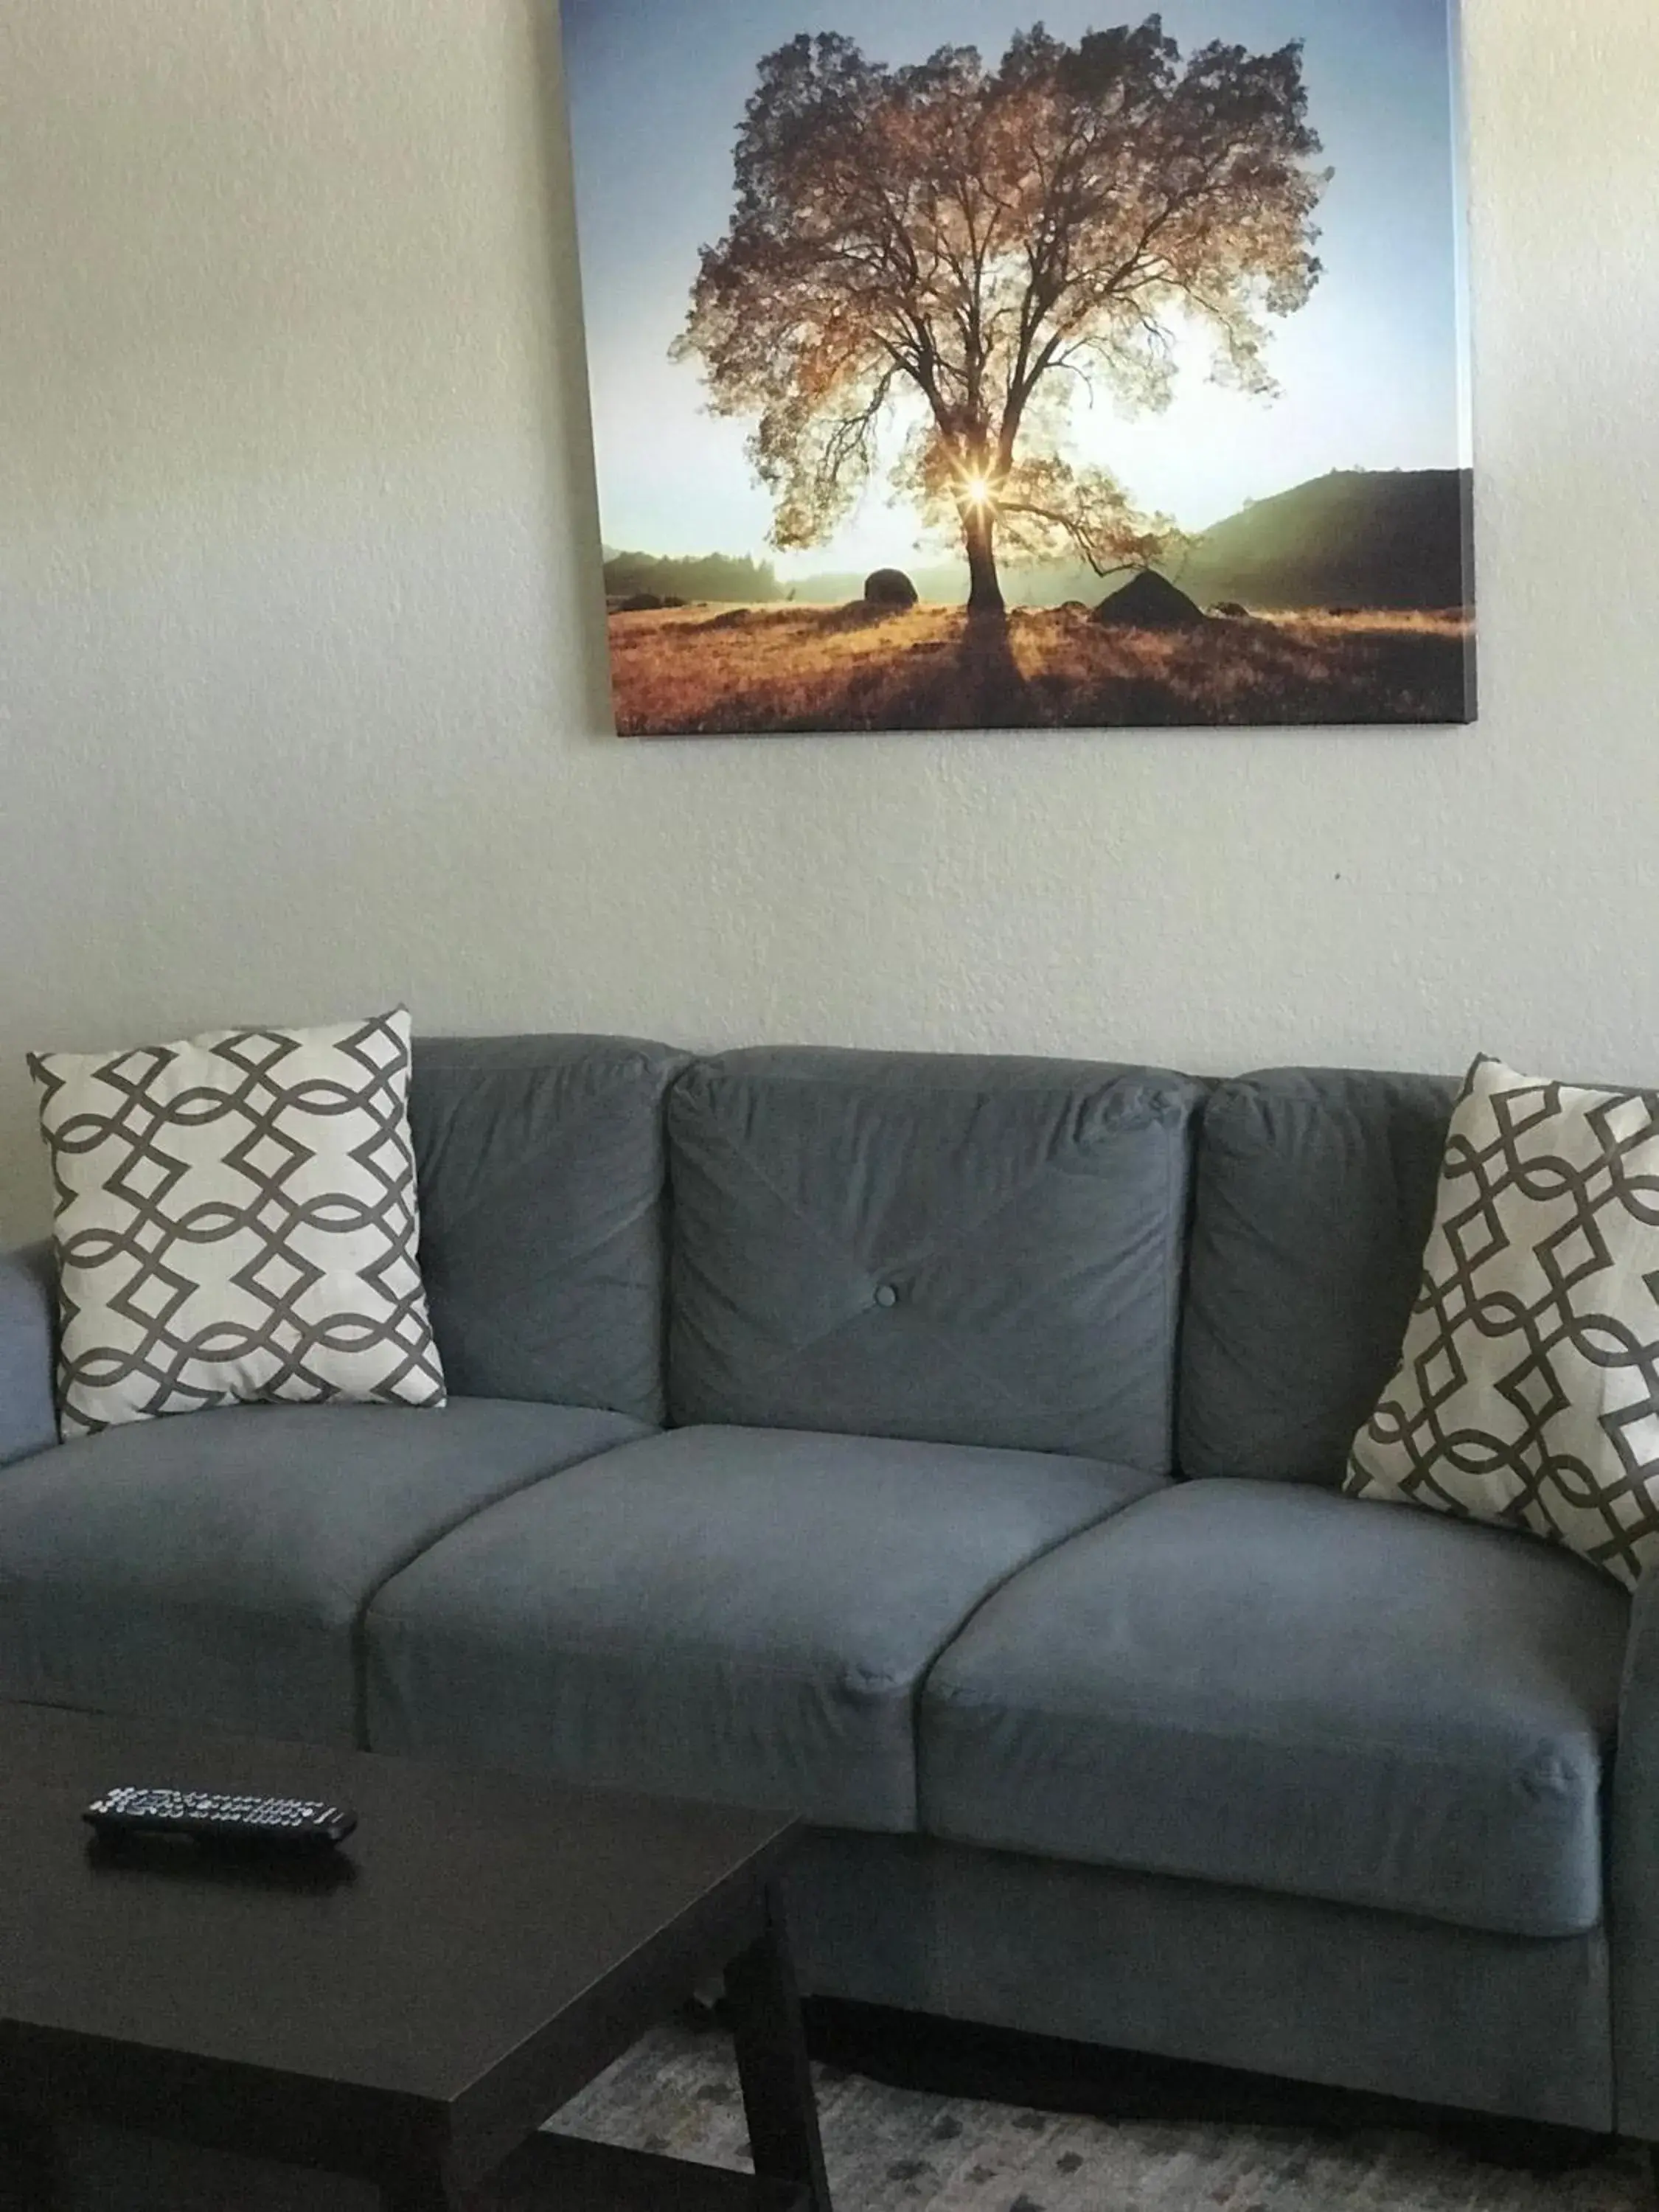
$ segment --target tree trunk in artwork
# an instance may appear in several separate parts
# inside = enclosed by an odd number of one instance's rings
[[[963,530],[970,576],[969,610],[973,612],[1001,612],[1005,607],[994,550],[994,519],[986,504],[977,503],[969,507],[963,518]]]

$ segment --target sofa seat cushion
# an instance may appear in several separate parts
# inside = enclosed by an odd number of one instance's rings
[[[709,1427],[661,1434],[526,1492],[468,1522],[389,1583],[370,1611],[366,1636],[368,1735],[375,1749],[452,1755],[550,1772],[569,1780],[790,1809],[823,1822],[876,1830],[909,1830],[915,1818],[915,1697],[927,1668],[968,1617],[1006,1577],[1066,1536],[1161,1486],[1158,1478],[1085,1460],[1012,1451],[765,1430]]]
[[[1328,1899],[1530,1936],[1565,1936],[1592,1928],[1601,1913],[1600,1790],[1614,1722],[1629,1606],[1623,1593],[1590,1565],[1526,1535],[1368,1505],[1303,1486],[1221,1479],[1164,1491],[1060,1548],[1008,1583],[981,1611],[929,1677],[920,1719],[921,1823],[940,1838]]]
[[[571,1462],[645,1433],[639,1423],[615,1413],[455,1398],[446,1409],[236,1407],[122,1427],[27,1459],[0,1474],[0,1698],[170,1717],[252,1733],[348,1745],[359,1735],[356,1632],[363,1605],[379,1585],[470,1514]]]

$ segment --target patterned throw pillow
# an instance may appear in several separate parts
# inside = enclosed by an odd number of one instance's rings
[[[237,1402],[354,1401],[441,1406],[446,1390],[417,1262],[418,1212],[406,1102],[410,1062],[410,1018],[402,1008],[380,1018],[313,1029],[234,1030],[106,1055],[31,1055],[57,1192],[56,1237],[60,1300],[59,1408],[65,1437],[139,1419]]]
[[[1395,1376],[1354,1445],[1344,1488],[1353,1497],[1409,1503],[1477,1519],[1524,1527],[1575,1550],[1632,1588],[1659,1553],[1659,1093],[1575,1089],[1477,1060],[1452,1118],[1423,1278]]]

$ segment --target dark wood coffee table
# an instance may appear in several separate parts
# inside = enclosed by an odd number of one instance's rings
[[[0,2205],[60,2203],[58,2148],[70,2124],[85,2120],[370,2183],[398,2212],[546,2206],[581,2212],[830,2212],[814,2106],[775,1879],[795,1830],[783,1817],[584,1791],[374,1756],[269,1745],[15,1706],[0,1710]],[[756,2172],[753,2178],[535,2133],[541,2123],[713,1972],[726,1968]],[[361,1825],[344,1849],[314,1864],[226,1859],[169,1843],[108,1852],[88,1838],[79,1810],[101,1790],[126,1781],[273,1792],[351,1802]]]

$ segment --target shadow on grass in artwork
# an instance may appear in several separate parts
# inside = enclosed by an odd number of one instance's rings
[[[1465,712],[1470,623],[1463,611],[1283,614],[1209,618],[1193,627],[1156,629],[1103,625],[1077,606],[982,613],[933,605],[891,612],[855,602],[842,607],[760,606],[713,612],[708,606],[612,617],[611,643],[619,726],[628,735],[897,729],[1163,726],[1449,721]]]

